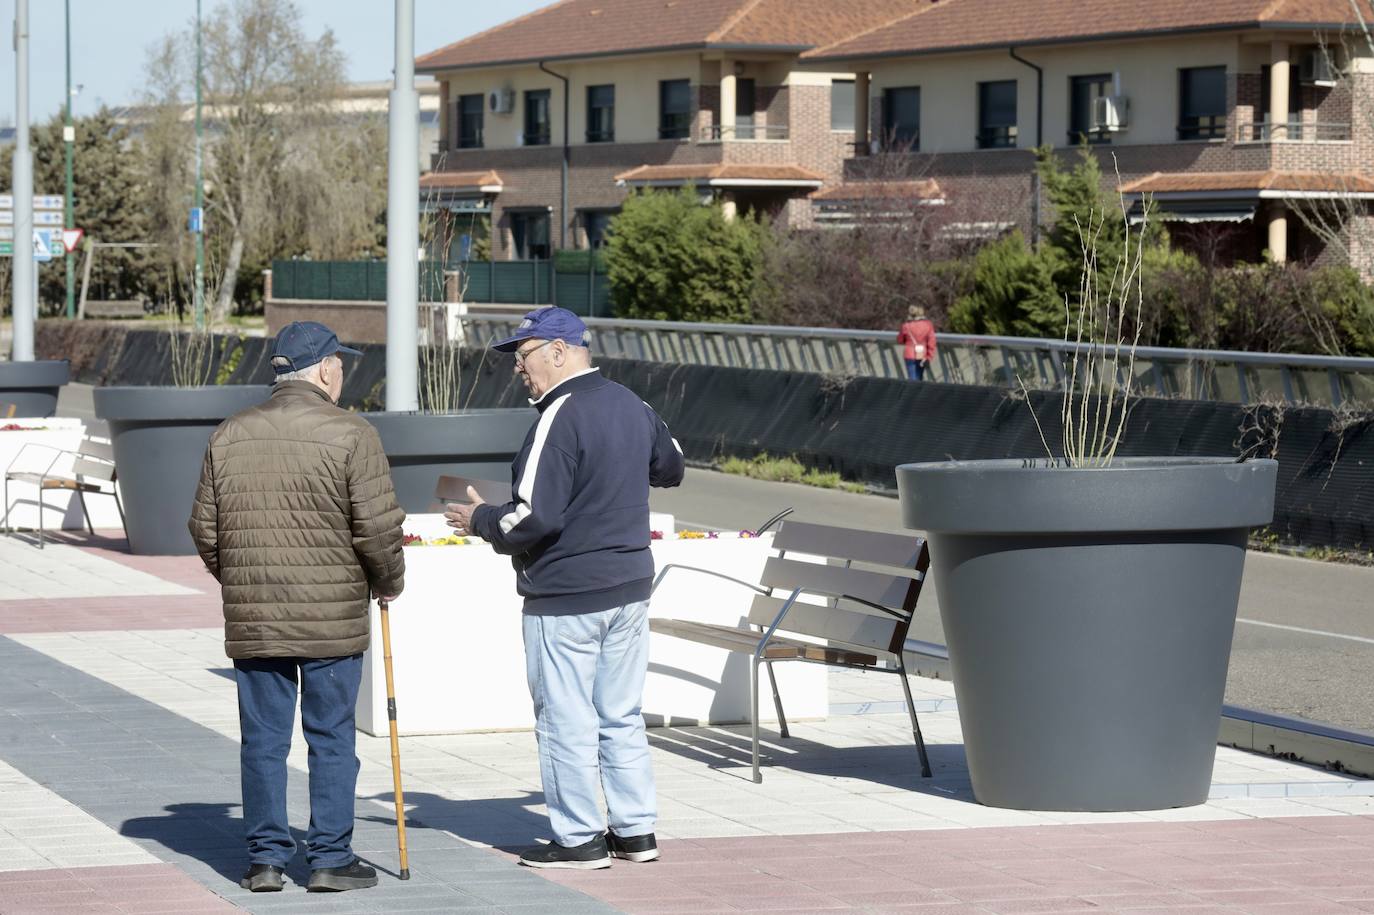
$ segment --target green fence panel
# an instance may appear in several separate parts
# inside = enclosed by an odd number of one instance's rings
[[[275,259],[272,263],[272,275],[273,297],[278,298],[295,298],[296,276],[295,262]]]
[[[450,269],[457,269],[460,274],[459,283],[460,297],[466,302],[478,302],[483,303],[492,301],[492,262],[479,261],[450,265]]]
[[[319,265],[325,268],[329,278],[329,299],[347,301],[364,301],[368,295],[368,279],[369,263],[361,261],[354,262],[331,262]]]
[[[585,274],[567,273],[560,272],[556,274],[557,290],[556,300],[558,305],[581,316],[588,316],[590,312],[591,299],[588,286],[588,278]]]
[[[370,301],[386,301],[386,265],[384,261],[366,261],[367,271],[367,282],[366,299]]]
[[[532,261],[493,261],[494,275],[494,301],[499,303],[518,304],[539,304],[537,282],[540,273],[546,273],[547,269],[542,262]]]

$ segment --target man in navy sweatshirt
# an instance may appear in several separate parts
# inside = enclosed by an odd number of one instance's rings
[[[682,453],[660,417],[633,392],[603,377],[591,363],[586,325],[570,311],[553,306],[528,313],[513,336],[494,345],[497,350],[515,353],[515,367],[540,415],[512,466],[513,500],[503,505],[484,504],[471,488],[472,505],[449,504],[447,522],[459,533],[480,535],[500,553],[511,555],[524,605],[523,625],[528,681],[534,703],[542,779],[554,842],[524,851],[520,863],[541,868],[609,868],[612,856],[637,862],[657,860],[655,790],[641,705],[649,652],[648,603],[654,571],[648,518],[650,486],[677,487],[685,473]],[[597,789],[603,789],[609,816],[602,813]]]

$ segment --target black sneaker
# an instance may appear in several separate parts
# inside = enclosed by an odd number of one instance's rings
[[[251,865],[248,871],[240,881],[240,886],[253,892],[280,892],[283,888],[283,868],[267,864],[256,863]]]
[[[573,847],[565,847],[553,842],[525,850],[520,857],[520,864],[536,868],[594,869],[608,868],[612,865],[605,837],[598,836],[583,844]]]
[[[608,830],[605,837],[610,853],[613,857],[628,860],[632,862],[641,863],[657,860],[660,856],[655,837],[653,833],[632,837],[621,837]]]
[[[373,887],[378,884],[377,874],[373,867],[364,864],[356,858],[349,865],[331,868],[320,868],[313,870],[306,886],[307,892],[340,892]]]

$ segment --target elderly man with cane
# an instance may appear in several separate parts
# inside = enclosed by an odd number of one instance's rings
[[[204,564],[221,584],[228,656],[234,660],[240,713],[243,810],[250,866],[240,885],[257,893],[282,890],[284,869],[297,850],[286,816],[287,765],[299,686],[302,726],[309,749],[310,824],[306,839],[310,892],[353,890],[377,885],[376,871],[358,860],[351,847],[358,762],[355,753],[355,707],[370,631],[369,594],[390,602],[403,590],[402,511],[397,505],[389,468],[378,434],[369,422],[336,406],[343,384],[342,354],[352,354],[325,325],[297,321],[278,333],[271,361],[278,378],[270,400],[227,419],[210,437],[189,527]]]
[[[649,549],[649,489],[679,485],[684,473],[683,456],[660,417],[633,392],[603,377],[591,363],[586,325],[570,311],[555,307],[529,312],[515,334],[494,347],[515,354],[515,365],[540,415],[513,464],[513,500],[503,505],[487,505],[469,488],[472,504],[450,504],[447,519],[455,530],[484,537],[498,552],[511,555],[524,605],[523,624],[528,681],[534,702],[542,779],[554,842],[524,851],[520,863],[537,868],[601,868],[610,866],[612,856],[640,863],[660,857],[655,838],[656,798],[641,704],[649,647],[647,610],[655,564]],[[610,821],[600,807],[598,791],[603,788]]]

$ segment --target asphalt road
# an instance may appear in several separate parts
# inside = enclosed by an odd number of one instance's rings
[[[1345,728],[1374,732],[1374,569],[1251,552],[1247,558],[1226,697],[1228,703],[1310,719]],[[767,483],[703,470],[691,470],[679,489],[654,491],[653,509],[675,514],[679,525],[727,529],[753,528],[782,508],[794,507],[797,517],[841,525],[899,531],[903,529],[896,499],[879,496],[857,495],[790,484]],[[934,587],[924,589],[913,636],[930,641],[944,643]],[[70,384],[63,389],[60,414],[93,420],[90,386]],[[1167,659],[1161,659],[1160,676],[1168,676]]]

